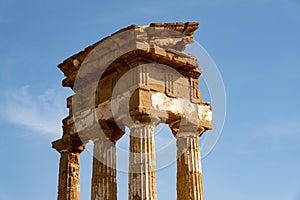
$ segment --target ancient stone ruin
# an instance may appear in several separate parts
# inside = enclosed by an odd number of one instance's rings
[[[63,121],[63,133],[62,138],[53,142],[53,146],[60,154],[58,193],[58,200],[80,200],[80,153],[85,150],[85,145],[90,141],[94,142],[91,200],[117,200],[116,159],[116,142],[125,134],[125,126],[130,129],[129,166],[129,193],[128,200],[157,200],[156,187],[156,164],[154,138],[154,128],[160,123],[168,124],[176,139],[177,153],[177,200],[203,200],[202,177],[199,138],[205,131],[211,129],[212,112],[209,104],[202,101],[202,95],[198,88],[198,79],[201,74],[198,62],[194,56],[184,52],[186,45],[194,42],[193,33],[199,27],[199,22],[189,22],[185,23],[153,23],[148,26],[140,26],[132,25],[117,32],[88,47],[67,59],[57,67],[66,75],[61,85],[72,88],[75,94],[67,99],[67,107],[70,113]]]

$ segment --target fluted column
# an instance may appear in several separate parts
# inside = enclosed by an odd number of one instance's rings
[[[80,200],[80,153],[62,152],[61,154],[59,171],[58,200]]]
[[[61,156],[60,158],[59,171],[58,195],[58,200],[80,200],[80,154],[84,149],[84,145],[79,143],[79,145],[73,143],[70,138],[64,138],[57,141],[53,142],[53,148],[60,152]]]
[[[201,156],[200,158],[199,132],[193,132],[181,131],[176,134],[177,152],[177,200],[204,200],[202,181]]]
[[[129,169],[129,200],[157,200],[156,185],[156,165],[155,156],[154,133],[154,129],[158,122],[158,120],[152,120],[152,123],[146,123],[140,122],[139,124],[135,124],[129,127],[130,129],[130,155],[129,162],[130,160]]]
[[[92,200],[117,200],[117,193],[116,170],[116,152],[115,143],[106,138],[98,139],[94,140],[93,162],[92,185]]]

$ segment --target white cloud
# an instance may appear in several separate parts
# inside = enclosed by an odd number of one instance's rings
[[[65,98],[69,95],[67,95],[65,90],[56,91],[55,89],[46,89],[42,94],[34,95],[29,92],[30,86],[25,86],[17,90],[12,90],[6,93],[4,102],[1,103],[1,117],[8,121],[8,122],[28,128],[39,134],[46,134],[51,137],[60,135],[62,133],[61,126],[61,119],[67,115],[67,110],[65,107]]]
[[[266,125],[263,130],[267,136],[280,137],[290,137],[297,136],[299,132],[300,126],[300,119],[296,118],[288,120],[280,120],[275,122],[271,124]]]

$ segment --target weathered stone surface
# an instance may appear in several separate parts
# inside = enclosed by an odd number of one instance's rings
[[[204,198],[203,192],[202,177],[201,161],[200,152],[199,137],[205,129],[198,131],[193,130],[187,131],[191,128],[189,127],[184,130],[180,130],[176,133],[177,153],[177,200],[203,200]]]
[[[58,193],[58,200],[80,200],[80,158],[79,153],[62,152],[61,154],[60,163]]]
[[[58,200],[80,200],[80,154],[84,149],[84,144],[80,143],[77,138],[75,139],[71,137],[64,137],[63,139],[53,142],[53,148],[60,152],[61,155],[59,167],[59,173],[58,196]]]
[[[112,64],[109,62],[114,61],[121,62],[124,58],[128,63],[128,58],[132,58],[132,52],[139,57],[150,59],[150,57],[153,61],[157,61],[161,63],[165,63],[175,68],[187,68],[196,69],[198,66],[198,62],[192,55],[182,52],[186,45],[193,42],[192,34],[198,27],[198,23],[193,24],[188,24],[184,25],[174,24],[165,24],[163,29],[159,30],[155,29],[155,24],[151,24],[154,26],[131,26],[127,29],[119,33],[123,36],[120,38],[115,34],[98,42],[81,52],[64,61],[59,67],[64,73],[66,77],[63,81],[63,86],[69,87],[73,88],[75,79],[86,79],[88,75],[90,80],[94,74],[94,70],[99,70],[99,66],[106,66],[108,70],[110,65],[114,66],[117,64]],[[201,74],[196,70],[193,76],[198,76]],[[80,68],[80,77],[78,77],[78,72]],[[88,66],[88,71],[83,70]],[[177,32],[182,28],[182,32]]]
[[[151,122],[143,122],[140,120],[138,125],[136,124],[127,124],[130,129],[130,155],[129,162],[130,160],[129,171],[129,200],[157,200],[156,185],[156,169],[155,158],[154,135],[154,129],[160,120],[151,118]]]
[[[91,200],[117,200],[117,193],[116,170],[116,154],[115,143],[107,139],[96,139],[94,142],[93,164],[92,183],[92,191]]]
[[[199,25],[198,21],[185,23],[153,23],[148,26],[140,26],[132,25],[117,32],[88,47],[67,59],[58,66],[66,76],[62,83],[63,86],[72,88],[74,92],[72,96],[67,98],[67,107],[70,113],[63,121],[63,138],[54,142],[52,147],[61,153],[59,173],[59,185],[58,200],[79,200],[80,196],[79,182],[80,154],[84,149],[85,144],[90,140],[94,141],[92,187],[92,200],[117,200],[116,165],[116,143],[124,134],[125,126],[130,128],[129,200],[156,200],[156,171],[154,137],[154,127],[160,122],[169,124],[177,141],[178,154],[177,169],[177,200],[203,200],[202,178],[199,139],[203,132],[212,128],[212,110],[210,105],[202,101],[202,95],[198,88],[199,83],[198,79],[202,72],[196,58],[192,55],[184,52],[186,45],[194,42],[193,34]]]

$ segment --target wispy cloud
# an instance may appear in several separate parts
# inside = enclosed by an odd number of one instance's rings
[[[46,134],[51,137],[61,134],[61,119],[67,115],[67,111],[65,107],[65,99],[67,95],[65,91],[57,91],[54,89],[47,89],[40,94],[35,95],[30,93],[30,86],[25,86],[19,89],[10,91],[5,93],[5,97],[3,101],[0,106],[2,112],[0,116],[5,120],[6,120],[10,123],[26,127],[26,128],[30,129],[39,134]]]
[[[263,130],[264,132],[267,136],[280,137],[291,137],[299,135],[300,125],[300,120],[299,118],[295,118],[293,119],[289,119],[277,121],[274,122],[266,125]]]

